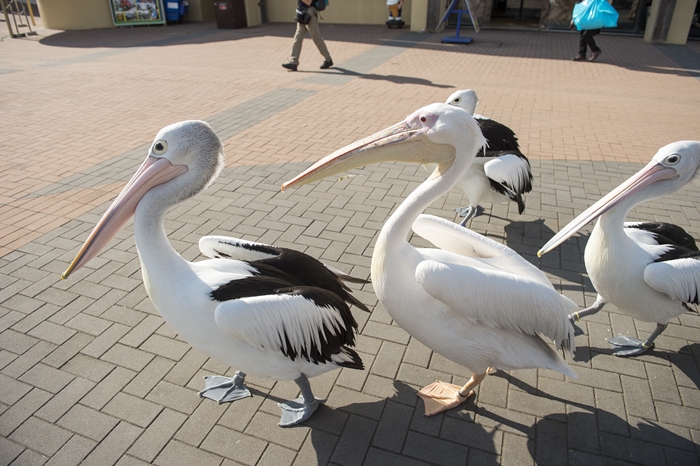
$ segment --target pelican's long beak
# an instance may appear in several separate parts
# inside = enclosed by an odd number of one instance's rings
[[[168,159],[149,156],[110,206],[94,228],[84,244],[65,272],[60,276],[65,280],[70,274],[84,265],[97,255],[134,214],[138,203],[149,189],[164,183],[186,172],[188,168],[184,165],[172,165]]]
[[[420,163],[441,163],[454,159],[455,151],[453,146],[445,144],[436,144],[427,137],[427,132],[436,123],[438,115],[428,115],[426,124],[416,129],[406,120],[378,132],[370,136],[342,148],[325,157],[291,180],[284,183],[281,187],[282,191],[293,186],[300,185],[319,180],[356,168],[388,161],[400,161]]]
[[[641,170],[583,212],[563,228],[540,249],[537,254],[540,257],[555,248],[573,235],[584,226],[597,218],[620,203],[620,202],[647,186],[657,181],[667,179],[677,179],[678,175],[675,169],[662,165],[655,161],[652,161]]]

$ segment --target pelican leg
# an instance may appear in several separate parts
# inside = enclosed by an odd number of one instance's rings
[[[461,226],[466,227],[467,223],[473,218],[481,215],[484,211],[483,207],[477,205],[475,209],[470,206],[462,207],[455,209],[455,211],[461,217],[465,217],[463,221],[460,224]]]
[[[425,410],[425,417],[431,416],[458,406],[474,394],[473,388],[480,384],[487,375],[486,372],[482,374],[473,374],[469,381],[462,387],[453,384],[449,384],[441,381],[437,381],[425,387],[418,391],[418,396],[424,400]]]
[[[623,357],[628,357],[642,354],[649,350],[654,348],[654,340],[666,329],[667,324],[657,324],[657,327],[648,338],[644,341],[634,338],[622,335],[608,340],[609,342],[614,348],[613,350],[616,356]]]
[[[576,336],[584,334],[583,330],[576,324],[582,318],[587,316],[592,315],[598,312],[603,308],[606,303],[602,296],[598,295],[596,300],[593,305],[587,308],[569,315],[569,319],[573,327]]]
[[[217,376],[205,376],[205,389],[199,392],[200,397],[206,397],[219,403],[230,402],[238,400],[247,397],[253,396],[244,384],[246,374],[238,370],[232,378]]]
[[[315,398],[312,392],[308,378],[303,374],[295,380],[301,391],[301,397],[293,400],[278,404],[282,411],[281,419],[279,423],[280,427],[287,427],[295,425],[307,420],[324,400]]]

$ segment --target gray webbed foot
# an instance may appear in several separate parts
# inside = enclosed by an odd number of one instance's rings
[[[253,396],[244,384],[245,374],[236,371],[235,377],[231,378],[220,376],[208,376],[204,377],[205,381],[205,389],[199,392],[200,397],[205,397],[216,401],[220,404],[226,402],[230,402]]]
[[[466,226],[469,221],[475,217],[479,216],[479,215],[483,214],[484,210],[482,206],[477,206],[474,209],[470,206],[463,207],[457,208],[456,207],[455,212],[457,212],[460,217],[464,217],[464,220],[459,224],[466,227]]]
[[[619,336],[608,340],[613,347],[614,354],[619,357],[628,357],[642,354],[655,347],[653,342],[647,344],[642,340],[622,335]]]
[[[303,397],[299,397],[299,398],[278,404],[282,411],[281,420],[280,418],[279,426],[284,427],[289,427],[303,422],[308,419],[325,400],[316,399],[310,403],[305,403]]]
[[[569,315],[569,319],[574,330],[574,335],[577,336],[584,335],[585,333],[582,328],[577,325],[576,322],[577,321],[573,315]]]

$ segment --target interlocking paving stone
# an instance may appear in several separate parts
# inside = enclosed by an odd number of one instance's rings
[[[652,352],[633,359],[614,358],[605,339],[619,333],[646,336],[654,325],[632,320],[613,306],[583,320],[574,367],[580,378],[571,380],[551,371],[523,370],[489,376],[462,409],[424,419],[415,390],[437,378],[464,384],[469,371],[430,351],[399,328],[377,301],[371,285],[351,287],[373,313],[352,310],[360,326],[357,345],[367,369],[333,371],[311,381],[316,394],[329,399],[303,427],[280,430],[278,401],[299,394],[291,381],[247,380],[255,397],[224,406],[198,397],[203,374],[233,374],[231,369],[189,347],[157,313],[143,287],[131,227],[124,228],[101,254],[66,282],[58,279],[99,217],[143,158],[158,127],[187,117],[208,120],[223,139],[228,167],[205,193],[172,209],[165,223],[173,246],[189,261],[201,258],[196,243],[203,234],[224,234],[296,248],[366,279],[378,230],[390,213],[427,175],[418,165],[388,163],[352,171],[352,177],[327,180],[280,194],[279,185],[334,149],[398,121],[420,105],[443,100],[455,88],[475,87],[481,96],[479,111],[515,128],[536,176],[522,217],[512,205],[487,206],[487,214],[473,220],[471,228],[507,245],[544,270],[559,290],[583,308],[596,298],[581,257],[592,225],[540,260],[535,251],[568,221],[644,165],[659,146],[673,140],[693,138],[697,132],[699,84],[688,63],[698,53],[696,44],[675,48],[648,45],[639,38],[600,36],[607,54],[591,67],[568,61],[575,35],[483,29],[469,47],[440,44],[440,35],[416,34],[380,27],[324,25],[324,33],[338,65],[321,73],[289,73],[279,69],[279,58],[288,53],[290,24],[221,31],[210,23],[189,23],[172,27],[59,32],[40,29],[40,40],[0,40],[0,68],[16,71],[2,75],[4,89],[26,96],[20,105],[7,101],[7,118],[24,123],[6,135],[0,217],[0,463],[29,464],[297,464],[631,464],[698,464],[700,432],[700,317],[690,313],[672,321]],[[674,221],[700,237],[700,185],[692,182],[676,194],[632,209],[630,219]],[[453,190],[426,211],[455,221],[453,208],[465,204],[463,194]],[[122,78],[127,72],[141,76],[139,99],[122,100],[133,92],[133,80]],[[41,452],[39,432],[56,431],[55,439]],[[413,234],[412,244],[430,246]],[[639,88],[656,90],[639,96]]]
[[[83,436],[98,441],[103,440],[119,422],[116,418],[84,406],[77,404],[58,421],[58,425],[70,430]]]

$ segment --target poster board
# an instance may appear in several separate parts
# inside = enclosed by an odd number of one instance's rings
[[[145,25],[158,24],[165,24],[166,20],[163,5],[163,0],[108,0],[110,4],[110,8],[115,26]]]

